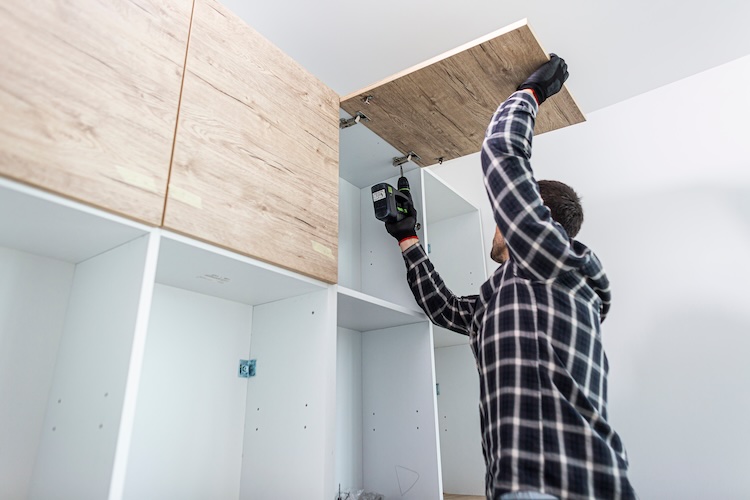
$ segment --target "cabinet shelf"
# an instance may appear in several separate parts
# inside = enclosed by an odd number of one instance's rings
[[[323,283],[265,263],[179,235],[164,231],[162,234],[156,282],[195,292],[249,305],[260,305],[304,294],[325,288]]]
[[[359,331],[377,330],[427,321],[426,315],[421,311],[401,306],[339,285],[338,290],[338,326]]]

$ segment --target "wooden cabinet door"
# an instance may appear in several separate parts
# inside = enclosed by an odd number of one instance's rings
[[[417,165],[425,167],[480,151],[486,129],[495,110],[530,74],[549,59],[525,20],[508,26],[383,80],[347,96],[341,98],[341,108],[351,114],[362,112],[370,119],[360,122],[405,155],[413,151],[419,157],[413,160]],[[540,107],[535,126],[535,134],[539,134],[584,121],[585,117],[565,86]]]
[[[330,283],[337,280],[338,178],[338,120],[339,96],[332,91],[220,4],[212,0],[196,0],[165,215],[164,227]]]
[[[0,144],[0,175],[14,179],[154,225],[161,223],[193,0],[77,0],[4,0],[0,5]]]

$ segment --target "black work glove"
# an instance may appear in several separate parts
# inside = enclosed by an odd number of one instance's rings
[[[388,233],[398,240],[399,243],[405,239],[412,237],[416,237],[417,211],[414,207],[410,197],[408,201],[403,204],[406,211],[405,217],[397,222],[386,222],[385,226]]]
[[[539,106],[548,98],[560,91],[564,82],[566,81],[569,75],[567,69],[567,65],[564,60],[555,54],[550,54],[550,60],[541,66],[517,88],[517,90],[530,89],[534,92]]]

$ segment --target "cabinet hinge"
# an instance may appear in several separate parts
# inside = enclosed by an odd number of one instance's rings
[[[410,161],[414,162],[422,160],[415,152],[411,151],[404,155],[406,156],[393,158],[393,166],[398,167]]]
[[[346,119],[341,117],[339,124],[340,129],[344,129],[355,125],[359,123],[363,120],[368,121],[370,120],[366,115],[360,112],[356,112],[352,118]]]

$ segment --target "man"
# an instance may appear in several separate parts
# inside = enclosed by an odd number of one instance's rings
[[[537,107],[560,90],[568,75],[566,62],[552,53],[551,59],[531,75],[497,110],[487,130],[481,153],[485,184],[497,226],[490,257],[501,264],[476,296],[456,297],[448,290],[420,245],[415,232],[416,210],[408,206],[408,217],[399,222],[386,224],[387,231],[398,239],[407,268],[407,278],[417,302],[435,324],[469,336],[480,377],[480,417],[484,458],[487,466],[486,489],[487,499],[630,499],[636,496],[627,476],[628,461],[622,442],[607,420],[607,360],[601,343],[600,326],[610,307],[609,281],[597,256],[574,238],[584,217],[576,193],[562,182],[535,182],[529,160]]]

